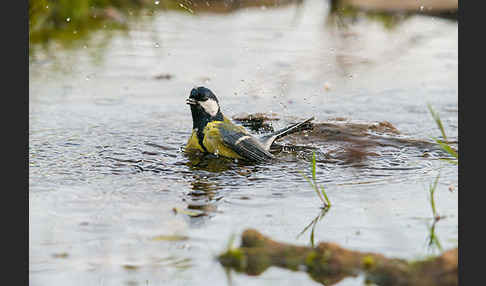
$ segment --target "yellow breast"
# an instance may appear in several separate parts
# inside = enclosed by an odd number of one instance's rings
[[[208,123],[204,130],[205,137],[204,135],[203,143],[209,153],[215,154],[226,157],[242,159],[243,157],[239,156],[236,152],[226,146],[222,140],[221,135],[218,129],[219,125],[223,123],[222,121],[216,121]]]
[[[242,159],[243,157],[239,156],[235,151],[225,145],[221,137],[219,130],[219,126],[222,124],[232,123],[228,118],[224,117],[224,121],[214,121],[207,124],[203,131],[204,137],[202,143],[209,153],[215,154],[226,157]],[[197,150],[202,152],[206,152],[199,143],[197,135],[197,129],[193,129],[191,136],[187,142],[185,150],[190,152]],[[241,128],[238,126],[233,126],[233,128]]]
[[[200,146],[197,135],[197,130],[195,129],[193,129],[192,133],[186,145],[185,151],[191,151],[198,150],[202,152],[205,152],[203,148]]]

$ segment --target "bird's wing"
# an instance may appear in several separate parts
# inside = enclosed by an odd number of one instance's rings
[[[274,141],[287,135],[297,132],[305,130],[309,130],[313,128],[312,123],[309,122],[315,119],[312,117],[304,121],[294,124],[291,125],[267,135],[260,137],[260,141],[264,147],[266,149],[270,149],[270,148]]]
[[[263,147],[259,141],[245,130],[243,127],[235,125],[231,123],[227,122],[222,122],[218,127],[224,145],[236,152],[240,156],[249,160],[259,162],[268,160],[274,158],[274,156],[266,150]]]

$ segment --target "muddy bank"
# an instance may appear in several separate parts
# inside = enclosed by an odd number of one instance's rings
[[[252,229],[247,229],[242,235],[242,240],[240,248],[230,249],[217,258],[222,265],[250,275],[259,275],[271,266],[275,266],[295,271],[306,271],[314,280],[326,285],[334,285],[346,277],[356,276],[360,273],[365,273],[367,281],[380,285],[414,285],[418,286],[433,285],[458,285],[457,270],[458,248],[452,249],[439,256],[417,261],[410,261],[394,258],[389,258],[377,253],[367,253],[345,249],[334,243],[321,243],[315,248],[292,245],[275,241]]]
[[[419,14],[435,16],[440,16],[448,18],[457,18],[458,0],[433,0],[417,1],[413,0],[397,1],[375,0],[331,0],[332,11],[337,12],[344,11],[351,12],[351,10],[373,13],[400,14]]]
[[[129,18],[149,18],[160,11],[177,11],[188,14],[209,13],[229,13],[248,8],[258,8],[262,9],[280,7],[294,4],[301,5],[304,0],[251,0],[247,1],[203,0],[189,1],[163,0],[151,1],[153,0],[89,1],[85,0],[63,1],[34,0],[29,2],[29,31],[30,55],[40,45],[46,47],[52,40],[64,47],[75,47],[77,42],[82,39],[90,39],[91,32],[102,30],[127,30]],[[363,15],[384,22],[387,27],[401,21],[404,15],[417,14],[446,17],[455,19],[457,15],[458,4],[457,0],[439,1],[441,0],[413,1],[351,0],[330,0],[330,15],[337,15],[341,18],[351,17],[355,18]]]
[[[246,1],[200,0],[191,1],[161,0],[154,1],[150,0],[93,1],[87,0],[61,1],[35,0],[29,2],[29,36],[30,50],[32,51],[36,48],[36,44],[45,45],[53,40],[64,47],[73,47],[78,40],[88,38],[90,33],[99,30],[124,30],[128,28],[128,18],[133,17],[140,18],[146,16],[151,16],[160,11],[177,11],[191,14],[200,13],[229,13],[239,9],[254,7],[271,7],[284,6],[293,3],[301,3],[303,0],[254,0]]]
[[[434,11],[438,13],[443,12],[455,12],[458,8],[458,0],[425,0],[421,1],[407,0],[392,1],[388,0],[332,0],[333,3],[337,5],[347,5],[367,11],[397,12],[429,12]]]

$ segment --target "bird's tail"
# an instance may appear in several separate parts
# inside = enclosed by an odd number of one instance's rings
[[[264,146],[266,150],[269,150],[274,141],[287,135],[300,131],[312,129],[312,124],[309,122],[315,119],[312,117],[304,121],[297,123],[276,131],[270,134],[264,136],[260,138],[260,140]]]

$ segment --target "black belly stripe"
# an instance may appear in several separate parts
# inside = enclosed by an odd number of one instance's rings
[[[209,153],[207,149],[204,145],[203,143],[204,137],[204,135],[203,130],[199,129],[198,128],[197,134],[198,142],[199,144],[206,153]]]

